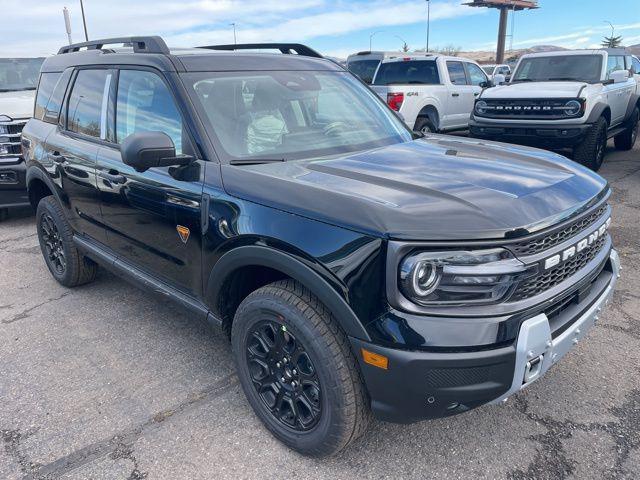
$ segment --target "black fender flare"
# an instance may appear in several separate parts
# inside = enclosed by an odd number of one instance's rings
[[[60,197],[60,193],[58,189],[52,180],[47,173],[46,173],[40,168],[32,164],[27,167],[25,182],[26,183],[27,191],[29,191],[29,185],[33,179],[37,179],[43,182],[49,189],[58,202],[62,203],[62,199]]]
[[[440,116],[438,108],[434,105],[430,103],[422,107],[416,118],[416,124],[419,118],[423,118],[426,117],[430,119],[437,131],[439,127]],[[435,112],[435,118],[432,118],[431,112]],[[414,126],[415,129],[415,123]]]
[[[598,119],[603,113],[606,109],[610,109],[609,105],[605,103],[599,102],[594,105],[594,106],[586,122],[587,123],[595,123]]]
[[[348,336],[357,338],[367,341],[372,341],[362,324],[344,298],[321,275],[305,264],[292,256],[278,250],[262,246],[250,245],[237,247],[224,254],[216,263],[210,272],[206,288],[206,295],[207,303],[212,306],[218,305],[220,293],[223,285],[229,274],[240,268],[250,266],[261,266],[278,270],[306,287],[329,309]]]
[[[632,94],[627,107],[624,119],[624,121],[627,121],[631,116],[631,115],[635,108],[640,108],[640,95],[638,94]]]

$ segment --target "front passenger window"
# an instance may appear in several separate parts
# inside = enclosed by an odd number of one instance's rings
[[[183,150],[183,125],[181,117],[171,94],[163,80],[157,74],[147,71],[121,70],[119,76],[116,118],[116,132],[117,142],[121,143],[128,136],[136,132],[149,131],[160,131],[171,137],[176,149],[176,154],[181,154]]]

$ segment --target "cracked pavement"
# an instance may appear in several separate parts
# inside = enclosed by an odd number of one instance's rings
[[[617,152],[610,148],[602,173],[614,187],[612,234],[624,268],[615,296],[599,323],[569,355],[543,378],[501,406],[486,406],[458,416],[406,426],[375,422],[367,435],[338,457],[321,460],[304,458],[283,447],[269,435],[249,409],[235,376],[228,342],[222,333],[191,318],[176,306],[134,288],[103,270],[95,283],[71,290],[59,286],[48,273],[39,250],[33,219],[29,212],[19,212],[0,226],[0,479],[108,479],[341,478],[640,479],[640,147],[630,152]]]

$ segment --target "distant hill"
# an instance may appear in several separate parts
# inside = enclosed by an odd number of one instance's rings
[[[627,48],[628,52],[629,51],[633,54],[637,56],[640,56],[640,44],[637,44],[629,46]]]
[[[508,62],[514,62],[521,56],[525,54],[542,52],[566,50],[566,48],[552,45],[539,45],[524,49],[516,49],[505,52],[505,60]],[[491,50],[492,51],[462,51],[458,53],[458,56],[470,58],[480,63],[491,63],[495,62],[495,51]]]

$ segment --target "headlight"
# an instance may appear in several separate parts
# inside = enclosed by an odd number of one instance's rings
[[[486,101],[480,100],[475,103],[475,109],[476,113],[481,114],[481,115],[486,113],[488,105]]]
[[[564,110],[564,114],[568,116],[575,116],[579,114],[582,110],[582,104],[577,100],[570,100],[565,103]]]
[[[406,257],[399,267],[399,286],[404,296],[415,303],[425,306],[441,306],[459,304],[482,304],[498,302],[511,292],[516,283],[533,273],[507,250],[500,248],[476,251],[450,251],[413,253]]]

